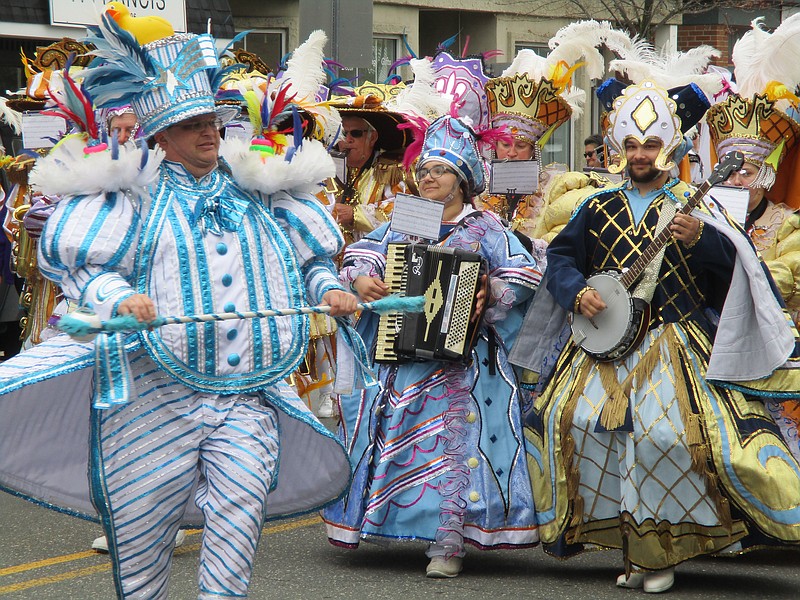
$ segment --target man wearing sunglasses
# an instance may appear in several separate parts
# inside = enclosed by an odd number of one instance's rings
[[[390,218],[394,196],[399,192],[409,191],[414,193],[413,178],[401,167],[402,151],[407,142],[406,133],[397,129],[397,124],[404,120],[400,115],[379,109],[380,103],[368,103],[375,97],[368,97],[364,107],[354,110],[342,109],[342,127],[337,149],[346,155],[346,181],[337,181],[328,191],[328,201],[333,204],[332,215],[341,228],[347,244],[357,241]]]

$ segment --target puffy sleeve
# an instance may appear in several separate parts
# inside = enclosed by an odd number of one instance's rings
[[[771,260],[765,261],[784,300],[789,308],[793,310],[800,308],[800,294],[798,290],[798,283],[800,279],[800,214],[794,213],[785,219],[777,233],[777,245],[775,251],[775,257]]]
[[[340,230],[328,211],[315,197],[309,194],[301,194],[291,195],[285,192],[279,192],[268,196],[267,204],[275,217],[289,236],[299,259],[309,297],[311,304],[319,304],[324,293],[335,289],[340,290],[344,289],[339,281],[333,259],[340,251],[344,243]]]
[[[352,290],[352,284],[358,276],[365,276],[383,279],[386,265],[389,231],[388,224],[384,224],[359,241],[349,245],[345,251],[342,267],[340,271],[340,280]]]
[[[94,196],[76,196],[61,200],[44,226],[38,252],[39,268],[44,276],[60,285],[66,297],[78,301],[81,306],[90,307],[104,320],[114,316],[119,303],[136,292],[130,283],[141,225],[138,213],[130,199],[122,193],[111,192]]]

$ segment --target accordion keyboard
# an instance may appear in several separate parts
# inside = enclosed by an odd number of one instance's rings
[[[375,357],[375,362],[398,362],[399,358],[395,350],[395,341],[402,325],[403,313],[393,313],[380,316],[378,328]],[[405,266],[405,248],[407,244],[399,243],[388,244],[384,281],[388,287],[389,294],[403,293],[406,286],[407,270]]]

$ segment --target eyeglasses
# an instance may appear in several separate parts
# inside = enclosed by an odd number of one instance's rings
[[[222,120],[218,118],[211,120],[203,120],[177,124],[177,127],[184,131],[190,132],[198,134],[202,132],[209,127],[213,129],[218,130],[222,128]]]
[[[416,171],[416,177],[419,182],[429,175],[434,179],[438,179],[442,177],[445,173],[450,173],[455,174],[455,172],[443,165],[437,165],[430,168],[421,168]]]
[[[596,154],[596,150],[593,150],[591,151],[586,152],[582,155],[586,158],[590,158]]]
[[[351,137],[355,139],[359,139],[370,130],[368,129],[351,129],[353,130],[344,131],[342,132],[344,137]]]

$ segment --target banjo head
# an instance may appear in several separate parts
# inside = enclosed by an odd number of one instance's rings
[[[630,294],[619,280],[619,273],[610,271],[596,273],[587,279],[587,284],[597,290],[603,300],[608,307],[590,320],[578,313],[573,315],[572,329],[575,340],[587,353],[595,355],[605,355],[620,345],[629,330],[633,308]]]

